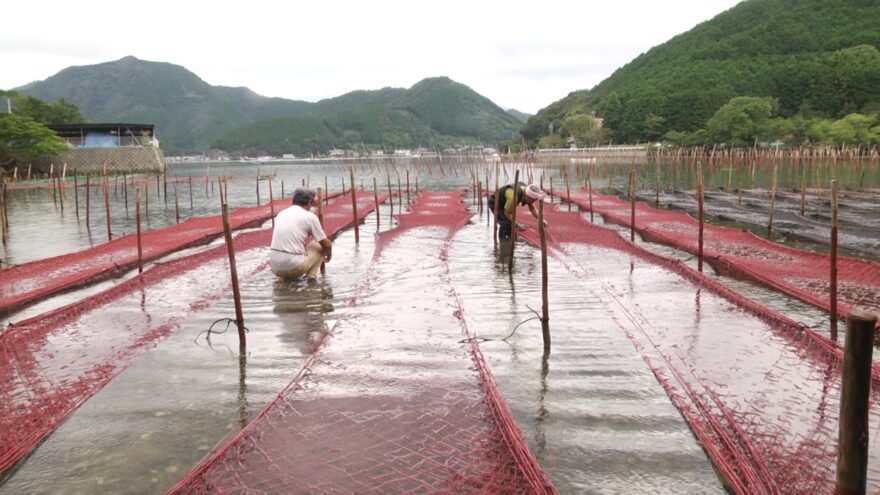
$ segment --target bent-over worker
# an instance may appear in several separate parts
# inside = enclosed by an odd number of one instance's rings
[[[506,185],[498,189],[496,193],[490,197],[489,208],[494,208],[494,198],[498,198],[498,208],[497,212],[498,234],[500,240],[509,240],[511,236],[512,228],[511,220],[514,210],[518,204],[528,206],[530,212],[537,219],[539,215],[537,208],[537,202],[543,200],[544,194],[540,187],[534,184],[527,185],[521,182],[515,188],[513,184]],[[516,192],[516,199],[513,198]],[[547,223],[545,220],[545,227]]]
[[[270,248],[270,270],[278,276],[287,279],[297,278],[305,274],[311,280],[315,280],[322,262],[330,262],[332,255],[332,243],[325,234],[316,215],[309,210],[315,198],[315,192],[309,188],[297,187],[294,192],[291,206],[276,215]],[[307,243],[309,237],[313,239]]]

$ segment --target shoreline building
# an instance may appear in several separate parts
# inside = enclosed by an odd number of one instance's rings
[[[32,164],[37,170],[48,170],[51,164],[60,165],[66,162],[68,170],[76,170],[80,172],[102,172],[106,163],[109,172],[162,172],[165,167],[165,157],[161,149],[152,124],[110,123],[93,124],[89,123],[76,124],[48,125],[48,127],[68,143],[68,149],[55,156],[44,156],[34,160]]]

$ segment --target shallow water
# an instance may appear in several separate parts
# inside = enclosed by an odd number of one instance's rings
[[[540,260],[536,249],[518,244],[512,274],[499,258],[484,217],[476,217],[455,236],[449,255],[449,282],[462,298],[467,324],[483,339],[482,350],[535,455],[562,493],[720,493],[724,491],[693,434],[621,327],[602,283],[611,283],[623,292],[625,305],[693,336],[693,353],[725,345],[705,329],[738,324],[743,315],[716,298],[700,294],[672,274],[636,263],[626,254],[582,246],[571,248],[591,274],[587,279],[549,260],[553,351],[549,360],[543,361],[540,326],[531,310],[540,310]],[[326,276],[318,286],[280,284],[266,269],[241,279],[249,346],[246,357],[239,359],[234,328],[207,341],[203,333],[215,320],[233,315],[231,298],[222,298],[187,315],[179,327],[78,409],[0,485],[0,493],[154,493],[166,490],[222,440],[255,416],[300,369],[314,342],[346,312],[348,302],[371,265],[376,215],[370,215],[361,227],[360,243],[355,245],[352,230],[339,235]],[[64,252],[104,240],[93,223],[89,237],[67,207],[62,227],[57,227],[58,214],[45,199],[32,195],[13,210],[9,253],[19,261]],[[412,285],[424,270],[417,266],[409,271],[387,269],[369,273],[384,290],[377,293],[369,317],[357,322],[370,328],[387,324],[382,314],[410,311],[407,297],[426,305],[440,296]],[[751,297],[800,321],[822,321],[823,314],[772,292],[726,280]],[[349,174],[345,167],[277,166],[288,192],[300,180],[328,175],[331,189]],[[438,234],[422,230],[404,235],[388,254],[403,263],[425,250],[425,240]],[[420,187],[452,189],[470,184],[464,172],[460,176],[420,175]],[[229,183],[231,203],[250,204],[255,182],[243,178]],[[402,318],[388,336],[417,331],[424,313]],[[30,315],[88,294],[77,290],[28,309]],[[143,311],[137,296],[113,305],[120,318]],[[257,266],[266,254],[256,249],[236,256],[240,266]],[[42,203],[43,213],[25,229],[20,210]],[[173,209],[151,211],[151,227],[174,221]],[[213,213],[217,198],[202,191],[197,213]],[[221,266],[199,275],[225,280],[228,275]],[[379,209],[383,230],[389,227],[389,206]],[[683,259],[689,256],[652,244],[650,248]],[[41,242],[49,228],[57,229],[56,243]],[[168,287],[163,299],[172,300],[180,285]],[[682,300],[698,306],[679,311]],[[22,311],[9,317],[12,322],[29,314]],[[119,217],[120,232],[131,225]],[[445,315],[451,309],[442,305],[435,309]],[[177,173],[193,173],[194,165]],[[75,343],[58,342],[75,350]]]

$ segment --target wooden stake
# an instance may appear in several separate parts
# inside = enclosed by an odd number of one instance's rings
[[[376,228],[378,232],[380,225],[380,216],[381,218],[378,199],[378,192],[377,181],[375,176],[373,176],[373,181],[374,201],[376,216]]]
[[[359,227],[357,207],[357,199],[356,188],[354,187],[355,181],[355,175],[353,166],[349,166],[350,177],[352,186],[351,189],[352,205],[353,219],[355,238],[355,243],[359,245]]]
[[[143,252],[142,248],[141,225],[140,202],[140,188],[136,188],[136,203],[135,207],[136,211],[136,231],[137,241],[138,263],[138,272],[139,274],[143,272]]]
[[[77,218],[79,218],[78,194],[78,184],[76,170],[74,170],[74,181],[75,203],[75,210]]]
[[[550,351],[551,345],[551,338],[549,324],[548,274],[547,261],[547,252],[546,233],[544,223],[544,204],[542,200],[539,200],[538,211],[539,215],[538,224],[538,228],[540,236],[541,252],[542,288],[542,316],[541,318],[544,353],[545,357]]]
[[[272,227],[274,228],[275,224],[275,216],[274,203],[272,183],[272,178],[268,178],[268,182],[269,200],[271,220]]]
[[[326,193],[319,187],[317,190],[317,200],[318,216],[319,222],[323,231],[324,225],[324,209],[326,198]],[[322,259],[320,270],[323,276],[326,272],[325,264]]]
[[[109,179],[106,175],[104,178],[103,185],[105,207],[106,217],[106,227],[107,231],[108,241],[112,239],[111,224],[110,208],[109,197]]]
[[[242,309],[240,292],[235,259],[235,253],[231,231],[228,207],[224,202],[221,207],[224,229],[224,233],[230,265],[230,271],[236,317],[236,323],[238,330],[240,349],[244,350],[246,346],[245,328]]]
[[[703,268],[704,231],[704,189],[702,168],[702,164],[701,162],[698,169],[697,186],[698,220],[698,271],[702,272]]]
[[[831,222],[830,245],[830,274],[829,286],[830,308],[831,336],[833,340],[837,341],[837,331],[838,309],[837,305],[838,293],[838,258],[837,254],[838,248],[838,180],[832,180],[831,185]]]
[[[847,314],[840,410],[838,454],[834,495],[865,494],[866,489],[869,443],[869,409],[871,386],[872,357],[877,316],[859,308],[854,308]]]
[[[178,184],[177,180],[175,180],[173,185],[174,195],[174,201],[175,211],[176,223],[179,223],[180,220],[179,205],[178,191],[177,184]]]
[[[629,185],[629,194],[631,205],[631,241],[634,242],[636,226],[635,215],[636,206],[635,191],[636,187],[635,180],[635,171],[634,160],[630,170]]]
[[[387,184],[389,196],[389,204],[390,208],[389,219],[389,224],[393,224],[393,215],[394,207],[393,192],[391,183],[390,178],[390,174],[387,173],[386,176],[387,180]]]
[[[90,176],[88,172],[86,174],[85,192],[86,194],[85,206],[86,214],[86,226],[89,230],[90,208]]]
[[[774,162],[773,171],[773,175],[771,180],[770,203],[768,225],[768,237],[771,237],[772,233],[774,212],[775,208],[775,201],[777,182],[777,178],[778,164]]]

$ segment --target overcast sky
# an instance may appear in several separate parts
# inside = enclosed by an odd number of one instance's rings
[[[575,90],[593,87],[636,56],[736,5],[739,0],[634,0],[512,1],[450,0],[435,2],[374,0],[238,1],[191,2],[186,0],[122,3],[85,0],[78,2],[5,1],[0,14],[0,90],[47,78],[69,66],[108,62],[131,54],[139,59],[180,64],[212,85],[245,86],[262,95],[309,101],[338,96],[354,90],[393,87],[408,88],[426,77],[445,76],[468,86],[502,107],[533,113]]]

